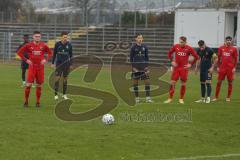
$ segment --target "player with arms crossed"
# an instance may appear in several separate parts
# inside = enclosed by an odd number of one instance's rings
[[[199,103],[209,103],[211,102],[211,98],[212,86],[211,87],[212,79],[212,74],[217,63],[217,57],[214,53],[212,49],[206,46],[205,42],[202,40],[201,39],[198,43],[199,49],[198,47],[197,52],[200,58],[200,60],[198,60],[196,65],[195,72],[197,73],[199,65],[200,65],[200,74],[201,90],[201,94],[202,98],[199,100],[194,102]],[[207,99],[206,96],[206,87],[207,89]]]
[[[138,84],[139,80],[144,80],[145,85],[146,97],[146,101],[147,103],[151,103],[153,102],[150,96],[150,82],[148,66],[149,57],[148,54],[148,50],[147,46],[143,44],[143,37],[141,34],[137,34],[135,38],[136,42],[132,47],[131,50],[130,57],[130,61],[132,65],[132,71],[133,87],[136,98],[136,103],[140,103],[139,93],[138,88]]]
[[[188,76],[188,69],[191,68],[192,65],[196,63],[196,62],[199,58],[195,50],[187,44],[187,38],[183,36],[179,38],[179,44],[174,45],[170,50],[168,54],[168,56],[171,62],[173,69],[172,75],[171,78],[171,83],[169,93],[169,99],[164,102],[166,104],[171,103],[173,99],[173,97],[175,90],[175,85],[176,83],[179,79],[180,77],[181,82],[180,97],[179,102],[180,104],[184,104],[184,98],[186,90],[186,84]],[[189,61],[189,57],[191,54],[194,58],[194,59],[190,64]]]
[[[226,100],[228,102],[232,101],[231,100],[232,90],[233,86],[234,74],[235,73],[238,60],[238,52],[236,47],[232,46],[232,37],[230,37],[230,36],[225,38],[225,44],[218,49],[218,80],[216,88],[215,98],[211,101],[216,101],[218,100],[222,82],[225,78],[227,75],[228,83],[228,94]]]
[[[72,64],[71,60],[72,56],[72,46],[70,42],[68,40],[68,33],[66,32],[62,32],[61,35],[61,41],[57,42],[55,45],[54,51],[54,55],[52,61],[52,67],[54,68],[56,67],[55,75],[56,75],[55,82],[55,95],[54,99],[57,100],[59,99],[58,95],[59,83],[61,76],[63,76],[63,97],[65,100],[69,98],[66,96],[67,86],[67,80],[70,69],[71,64]],[[54,64],[56,63],[56,66]]]
[[[41,34],[38,30],[33,33],[33,42],[31,42],[22,47],[17,53],[21,58],[21,59],[29,64],[28,74],[27,79],[27,81],[25,89],[25,100],[24,107],[28,107],[29,98],[30,92],[31,87],[35,80],[36,80],[36,107],[40,107],[40,100],[42,88],[42,84],[44,83],[44,64],[51,58],[53,53],[45,43],[41,42]],[[25,52],[27,52],[29,57],[29,59],[27,59],[24,55]],[[49,54],[48,55],[46,59],[45,58],[45,53]]]

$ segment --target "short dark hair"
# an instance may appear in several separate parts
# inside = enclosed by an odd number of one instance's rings
[[[224,39],[227,40],[231,40],[234,39],[230,36],[228,36]]]
[[[199,40],[198,45],[201,47],[205,45],[205,42],[203,40]]]
[[[187,41],[187,38],[185,36],[181,36],[180,39],[185,42]]]
[[[142,34],[141,33],[137,33],[135,36],[136,39],[138,36],[142,36]]]
[[[68,35],[68,32],[64,31],[61,33],[61,36]]]
[[[28,34],[24,34],[23,36],[24,38],[28,38],[30,36]]]
[[[33,35],[37,34],[41,34],[41,32],[39,31],[35,31],[34,30]]]

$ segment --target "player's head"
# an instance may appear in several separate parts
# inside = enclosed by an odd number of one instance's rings
[[[137,44],[142,44],[143,40],[143,38],[142,34],[138,34],[140,33],[136,34],[135,39]]]
[[[24,42],[27,42],[25,43],[29,42],[29,36],[30,35],[26,34],[22,36],[24,37],[23,38]]]
[[[187,38],[185,36],[181,36],[179,39],[179,43],[181,47],[184,47],[185,46],[187,42]]]
[[[61,41],[64,43],[66,43],[68,39],[68,33],[66,32],[62,32],[61,35]]]
[[[233,45],[232,44],[232,38],[233,37],[229,36],[225,38],[225,42],[227,46]]]
[[[204,50],[206,47],[205,42],[202,40],[201,39],[198,43],[198,47],[199,45],[200,50]]]
[[[41,40],[41,33],[38,31],[34,31],[33,34],[33,38],[34,42],[39,43]]]

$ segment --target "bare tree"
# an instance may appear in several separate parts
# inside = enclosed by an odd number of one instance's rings
[[[211,0],[210,4],[208,5],[216,8],[233,8],[240,7],[240,1],[238,0]]]

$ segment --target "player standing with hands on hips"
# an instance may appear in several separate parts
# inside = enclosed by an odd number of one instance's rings
[[[232,91],[233,87],[234,73],[235,73],[238,60],[238,52],[236,47],[232,46],[232,36],[231,38],[230,36],[225,38],[225,44],[218,49],[218,80],[216,88],[215,98],[211,101],[216,101],[218,100],[222,82],[225,78],[227,75],[228,83],[228,94],[226,100],[228,102],[232,101],[231,100]]]
[[[38,30],[33,33],[33,42],[28,43],[20,49],[17,53],[21,59],[29,64],[28,74],[27,79],[27,81],[25,89],[25,98],[24,107],[28,107],[29,97],[32,84],[36,81],[36,107],[40,107],[40,100],[42,89],[42,85],[44,82],[44,64],[51,58],[53,53],[52,52],[48,46],[43,42],[41,42],[41,34]],[[25,52],[27,52],[29,57],[29,59],[27,59],[24,55]],[[46,59],[45,58],[45,53],[49,54],[48,55]]]
[[[194,65],[199,58],[195,50],[187,44],[187,38],[183,36],[179,38],[179,44],[174,45],[170,50],[168,54],[168,56],[171,62],[173,69],[172,75],[171,78],[171,83],[169,93],[169,99],[164,102],[166,104],[171,103],[173,99],[173,97],[175,90],[175,85],[176,83],[179,79],[180,77],[181,82],[180,97],[179,102],[180,104],[184,104],[184,98],[186,90],[186,84],[188,77],[188,69],[192,67],[192,65]],[[189,57],[191,54],[194,58],[194,59],[190,64],[189,61]]]

